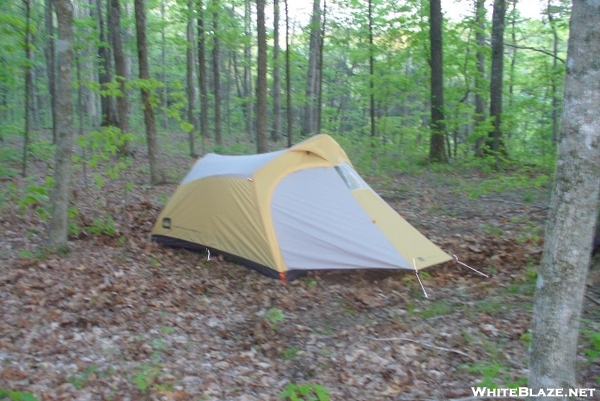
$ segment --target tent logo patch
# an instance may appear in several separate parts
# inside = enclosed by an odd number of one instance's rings
[[[165,229],[171,229],[171,219],[167,217],[166,217],[162,219],[162,227]]]

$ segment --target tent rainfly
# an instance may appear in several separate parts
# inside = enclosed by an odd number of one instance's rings
[[[197,161],[165,206],[152,230],[152,238],[160,243],[172,246],[219,253],[272,277],[290,280],[309,270],[346,269],[408,269],[417,270],[450,260],[449,256],[420,233],[378,196],[353,168],[345,152],[334,139],[326,135],[316,135],[288,149],[269,153],[243,156],[228,156],[208,154]]]

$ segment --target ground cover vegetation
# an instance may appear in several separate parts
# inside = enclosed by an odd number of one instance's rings
[[[436,1],[335,0],[311,3],[305,21],[284,2],[148,0],[44,1],[0,2],[0,142],[0,399],[171,399],[238,400],[293,399],[402,400],[459,399],[471,396],[470,386],[515,387],[527,385],[533,299],[549,209],[559,133],[570,7],[567,2],[553,0],[544,5],[539,18],[523,18],[516,1],[496,1],[505,13],[493,20],[490,1],[462,2],[463,18],[438,19],[431,9]],[[315,272],[286,285],[219,258],[159,246],[149,241],[149,232],[162,207],[197,157],[208,152],[244,154],[280,149],[319,132],[332,135],[344,147],[357,169],[388,203],[440,247],[490,276],[484,279],[452,261],[420,274],[429,297],[425,298],[413,272]],[[597,388],[600,372],[600,291],[592,274],[585,299],[577,355],[578,385]],[[48,248],[47,234],[55,215],[56,162],[64,132],[72,134],[70,178],[65,204],[67,246]],[[72,122],[63,132],[57,101],[65,44],[60,28],[64,3],[72,4],[72,72],[68,88],[73,103]],[[500,93],[501,115],[491,108],[494,48],[492,20],[504,23]],[[435,60],[441,63],[442,81],[431,80]],[[430,26],[440,23],[441,44],[430,35]],[[440,84],[444,95],[441,106],[431,87]],[[438,44],[444,59],[432,56]],[[147,47],[144,62],[138,48]]]

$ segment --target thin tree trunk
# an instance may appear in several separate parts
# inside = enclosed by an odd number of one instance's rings
[[[375,92],[374,83],[374,60],[373,27],[373,18],[372,14],[373,0],[369,0],[368,5],[368,19],[369,41],[369,92],[370,104],[370,126],[371,136],[374,137],[376,136],[375,111]]]
[[[547,12],[549,23],[552,30],[553,38],[553,63],[551,77],[552,103],[552,141],[553,145],[556,145],[558,141],[559,119],[558,115],[559,113],[559,102],[557,90],[557,69],[558,41],[558,35],[556,26],[551,8],[551,4],[549,0]]]
[[[30,113],[33,124],[34,127],[39,128],[40,126],[39,111],[39,101],[36,86],[37,77],[36,70],[34,67],[36,63],[35,58],[35,53],[31,50],[30,59],[31,64],[30,71],[30,78],[31,82],[30,95],[30,106],[31,108]],[[35,37],[32,33],[31,38],[30,46],[33,50],[35,47]]]
[[[292,105],[291,90],[292,92],[291,83],[290,47],[290,43],[289,16],[289,11],[288,0],[285,0],[286,35],[286,90],[287,134],[287,144],[288,148],[292,146],[293,113]]]
[[[161,31],[161,55],[162,81],[163,85],[162,92],[163,125],[164,129],[168,129],[169,125],[168,106],[168,86],[167,82],[166,61],[166,53],[167,49],[166,40],[166,32],[165,9],[165,2],[161,0],[161,20],[162,24]]]
[[[48,87],[50,99],[52,126],[52,142],[56,145],[56,71],[55,62],[54,31],[52,7],[53,5],[53,0],[45,0],[45,23],[47,39],[46,40],[46,47],[45,51],[47,71],[48,81]]]
[[[246,0],[245,5],[245,33],[246,37],[244,49],[244,57],[245,61],[244,66],[244,86],[246,101],[246,113],[248,134],[252,138],[254,130],[254,106],[253,99],[252,76],[252,60],[251,51],[252,45],[251,0]]]
[[[304,115],[302,121],[302,126],[301,135],[307,135],[316,131],[316,105],[317,91],[319,56],[319,40],[321,17],[320,0],[314,0],[310,26],[309,56],[306,89],[306,93]]]
[[[488,134],[487,146],[496,159],[497,166],[500,161],[500,157],[506,155],[506,151],[502,136],[501,128],[503,80],[504,38],[503,40],[504,31],[506,4],[506,0],[494,0],[492,23],[492,59],[490,89],[490,116],[493,120],[493,130]]]
[[[513,5],[511,15],[511,38],[512,46],[510,66],[509,77],[510,80],[509,85],[509,110],[512,106],[514,101],[514,83],[516,60],[517,53],[516,32],[516,10],[517,0],[513,0]]]
[[[129,130],[128,123],[129,105],[127,93],[126,84],[128,78],[124,55],[122,47],[121,32],[120,34],[121,19],[120,0],[109,0],[110,4],[109,11],[109,28],[111,32],[111,41],[113,45],[113,53],[115,65],[116,79],[119,84],[120,95],[117,97],[118,109],[118,126],[124,136]],[[124,140],[120,143],[119,150],[120,154],[124,156],[130,153],[128,142]]]
[[[485,0],[476,0],[475,14],[476,26],[476,58],[477,74],[475,78],[475,114],[474,119],[477,136],[475,144],[475,156],[483,156],[482,147],[485,141],[485,137],[481,131],[485,127],[484,123],[487,118],[485,112],[486,108],[485,99],[486,86],[485,59],[484,49],[486,45],[485,42]]]
[[[576,377],[581,310],[586,289],[586,281],[598,208],[600,189],[600,143],[600,65],[596,62],[600,51],[598,2],[594,0],[579,0],[573,2],[569,35],[561,136],[559,143],[557,166],[549,213],[543,254],[537,280],[534,302],[528,385],[533,394],[539,394],[540,389],[562,388],[565,394],[570,389],[579,388]],[[553,400],[558,398],[541,396],[535,400]],[[564,396],[563,400],[576,398]]]
[[[98,46],[99,68],[99,83],[102,89],[106,89],[106,84],[110,82],[112,78],[111,77],[110,52],[106,38],[106,32],[104,26],[104,21],[102,9],[102,0],[96,0],[98,23],[99,42]],[[115,120],[111,106],[111,97],[103,95],[101,97],[101,111],[102,113],[101,126],[110,126],[115,125]]]
[[[188,134],[189,150],[190,157],[196,157],[195,148],[195,121],[194,117],[195,99],[194,70],[195,64],[193,46],[194,48],[193,20],[192,16],[193,6],[193,0],[188,0],[187,9],[188,13],[187,18],[187,27],[186,31],[187,35],[186,64],[187,98],[187,122],[192,126]]]
[[[273,38],[273,96],[272,94],[273,102],[273,126],[271,134],[271,139],[274,141],[278,141],[281,137],[281,101],[280,94],[281,90],[280,73],[280,59],[279,61],[280,48],[279,39],[280,41],[279,28],[280,15],[279,4],[279,0],[274,0],[273,7],[274,15],[273,27],[274,25]]]
[[[257,153],[263,153],[268,152],[267,127],[267,49],[266,37],[265,14],[265,0],[257,0],[257,41],[258,47],[256,91],[257,95],[257,123],[256,127],[257,145]]]
[[[150,180],[151,184],[157,184],[165,182],[158,164],[158,148],[155,118],[151,100],[151,93],[149,89],[142,87],[141,93],[144,115],[150,172]],[[142,80],[149,80],[150,76],[148,58],[148,53],[146,37],[146,18],[144,0],[134,0],[137,43],[139,63],[139,78]]]
[[[447,162],[447,157],[445,152],[444,139],[445,128],[444,121],[444,102],[443,79],[443,57],[442,34],[442,21],[441,0],[430,0],[430,32],[431,54],[430,64],[431,70],[431,133],[429,159],[433,162]]]
[[[202,153],[205,154],[205,141],[208,136],[208,97],[207,82],[205,41],[206,43],[204,24],[204,12],[202,0],[198,0],[197,34],[198,46],[198,76],[200,92],[200,129],[202,144]]]
[[[213,0],[213,79],[214,89],[215,107],[214,111],[215,115],[215,120],[214,124],[215,128],[215,140],[218,145],[222,145],[223,141],[222,142],[221,115],[221,91],[220,50],[219,27],[219,0]]]
[[[73,17],[73,7],[70,0],[54,0],[57,18],[59,46],[57,48],[58,63],[57,102],[57,146],[55,155],[54,176],[54,185],[51,198],[52,209],[50,222],[48,228],[48,245],[51,250],[58,251],[66,251],[68,236],[68,217],[70,181],[72,161],[73,134],[73,125],[71,87],[73,56],[73,33],[72,29]]]
[[[318,70],[317,94],[316,117],[316,133],[321,135],[322,117],[322,98],[323,64],[324,40],[325,36],[326,24],[327,2],[324,0],[323,9],[323,15],[322,28],[319,34],[319,43]]]
[[[21,176],[26,178],[27,172],[27,168],[29,148],[30,122],[30,105],[32,81],[31,70],[32,65],[30,44],[31,32],[31,7],[30,0],[22,0],[25,7],[25,16],[26,20],[25,35],[25,41],[24,46],[26,61],[24,68],[24,81],[25,85],[24,92],[24,138]]]

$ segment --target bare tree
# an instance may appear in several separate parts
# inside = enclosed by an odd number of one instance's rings
[[[69,193],[72,159],[73,135],[74,137],[73,126],[71,87],[73,56],[73,7],[70,0],[53,0],[56,11],[58,30],[58,35],[60,46],[57,46],[58,65],[57,100],[57,146],[55,155],[54,176],[54,185],[51,200],[52,211],[51,218],[48,228],[48,245],[51,250],[62,251],[66,250],[68,235],[68,219]]]
[[[154,111],[152,106],[150,89],[147,86],[141,85],[141,92],[146,130],[146,134],[150,172],[150,182],[153,184],[159,184],[165,181],[158,164],[158,147]],[[137,43],[139,66],[139,78],[145,81],[149,80],[150,76],[146,35],[146,15],[145,11],[144,0],[134,0]]]
[[[257,122],[256,126],[257,148],[257,153],[264,153],[268,151],[267,128],[267,51],[265,17],[265,0],[257,0],[257,37],[258,47],[256,91],[257,95]]]
[[[430,37],[431,55],[430,59],[431,77],[431,132],[429,157],[432,162],[445,162],[447,159],[444,140],[445,133],[444,116],[444,97],[443,74],[442,18],[441,4],[441,0],[430,0]]]
[[[600,18],[597,0],[579,0],[573,2],[569,35],[561,136],[558,149],[558,158],[542,259],[538,275],[533,314],[531,351],[528,387],[536,394],[542,389],[553,388],[576,388],[577,345],[582,305],[586,287],[586,277],[589,265],[600,190],[600,118],[600,66],[597,62],[600,51],[600,40],[590,40],[597,37]],[[551,397],[537,397],[538,401]]]

